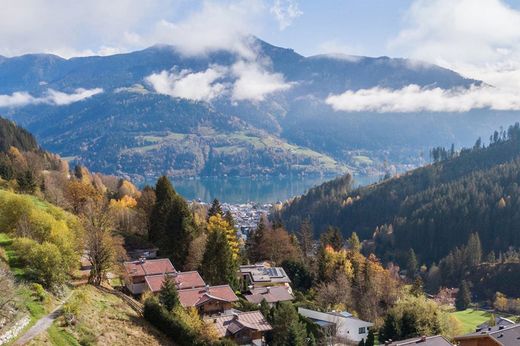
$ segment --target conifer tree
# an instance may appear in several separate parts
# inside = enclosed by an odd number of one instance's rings
[[[266,221],[263,215],[260,220],[256,229],[250,233],[247,239],[246,244],[246,252],[249,260],[254,263],[258,261],[263,260],[260,256],[258,250],[260,249],[263,238],[267,229]]]
[[[338,251],[342,249],[344,245],[344,240],[342,235],[339,229],[336,227],[329,226],[326,231],[320,238],[320,240],[322,247],[329,245],[333,247],[335,251]]]
[[[208,221],[211,216],[214,216],[218,214],[221,216],[224,216],[221,205],[218,199],[216,197],[213,201],[211,206],[209,210],[208,211]]]
[[[456,297],[455,304],[456,307],[459,311],[467,309],[471,303],[471,293],[468,285],[466,281],[464,280],[463,280],[460,285],[459,290]]]
[[[312,252],[313,248],[313,232],[312,225],[310,222],[309,218],[305,218],[300,227],[298,238],[299,242],[302,253],[304,258],[307,259]]]
[[[205,280],[207,282],[212,285],[229,284],[234,287],[236,284],[236,280],[237,262],[233,260],[233,254],[225,233],[221,229],[216,229],[209,233],[206,247],[201,266],[201,273]]]
[[[472,234],[471,234],[468,240],[466,251],[468,258],[468,265],[470,268],[476,266],[480,264],[482,259],[482,249],[480,239],[478,233],[474,233]]]
[[[165,176],[161,176],[158,180],[155,187],[156,201],[151,213],[150,222],[149,240],[153,242],[158,242],[164,238],[166,232],[168,219],[172,206],[173,199],[176,193],[168,178]]]
[[[370,328],[365,342],[365,346],[374,346],[375,342],[375,337],[374,332],[372,328]]]
[[[286,345],[291,346],[306,346],[306,341],[307,335],[305,327],[302,323],[297,320],[294,320],[289,326],[288,332],[287,341]]]
[[[408,254],[408,256],[406,266],[408,277],[413,278],[415,278],[417,271],[418,267],[418,263],[417,258],[415,252],[412,248],[410,248]]]
[[[358,253],[361,251],[361,243],[358,236],[356,232],[353,232],[347,242],[350,250],[351,250]]]
[[[231,212],[229,210],[225,212],[224,217],[223,217],[225,221],[229,224],[230,228],[235,229],[235,221]]]
[[[180,303],[178,294],[175,281],[171,276],[165,274],[164,277],[159,296],[159,301],[168,311],[172,311],[174,307],[178,306]]]

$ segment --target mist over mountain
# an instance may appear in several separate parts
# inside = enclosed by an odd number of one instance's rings
[[[171,46],[159,45],[140,51],[123,54],[64,59],[54,55],[34,54],[0,59],[0,113],[29,129],[47,149],[87,165],[93,170],[129,176],[137,180],[153,178],[163,173],[173,176],[286,174],[295,173],[318,174],[338,174],[350,170],[365,174],[405,168],[423,163],[429,148],[435,145],[468,145],[476,138],[520,119],[520,113],[509,111],[474,110],[467,112],[431,112],[383,113],[375,111],[348,112],[335,110],[327,99],[332,95],[372,88],[399,89],[412,85],[425,89],[464,90],[483,84],[479,81],[467,79],[453,71],[429,64],[404,59],[376,58],[335,55],[302,56],[290,49],[276,47],[255,38],[249,38],[256,57],[249,58],[227,51],[219,51],[200,56],[188,56]]]

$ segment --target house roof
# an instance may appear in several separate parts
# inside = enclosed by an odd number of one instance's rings
[[[213,318],[206,319],[206,323],[214,325],[219,335],[219,337],[230,336],[234,335],[244,329],[249,329],[259,331],[267,331],[272,330],[272,328],[260,311],[252,311],[248,312],[239,312],[220,316]]]
[[[515,324],[512,320],[499,316],[495,318],[495,326],[507,326]],[[484,329],[488,329],[490,326],[489,327],[489,322],[485,322],[476,327],[478,331],[480,331]]]
[[[190,271],[188,272],[181,272],[170,274],[176,282],[178,291],[179,290],[190,288],[205,287],[205,282],[197,271]],[[164,274],[158,274],[156,275],[145,276],[145,280],[150,291],[153,292],[160,292],[164,279]]]
[[[520,344],[520,324],[514,324],[507,326],[499,326],[491,327],[486,330],[481,331],[468,334],[461,336],[455,337],[455,340],[460,341],[458,340],[481,338],[491,338],[496,342],[502,345],[507,346],[516,346]]]
[[[259,304],[265,299],[267,303],[272,303],[284,301],[289,301],[294,299],[294,296],[292,295],[290,287],[284,286],[276,286],[272,287],[259,287],[251,289],[251,294],[244,295],[247,300],[252,303]]]
[[[389,346],[410,346],[414,345],[423,346],[452,346],[452,344],[446,339],[442,336],[439,335],[435,336],[431,336],[423,338],[421,337],[417,337],[400,341],[395,341],[389,344]]]
[[[290,283],[291,281],[285,272],[283,268],[279,267],[269,267],[264,264],[256,264],[254,265],[244,265],[240,266],[240,273],[243,275],[249,274],[250,278],[253,283]]]
[[[218,286],[207,286],[199,288],[178,290],[180,303],[185,307],[199,306],[210,300],[217,300],[227,302],[233,302],[238,301],[238,298],[229,285],[222,285]]]
[[[165,258],[161,259],[151,259],[132,261],[128,262],[124,262],[124,266],[126,271],[129,276],[141,276],[163,274],[171,273],[175,273],[176,271],[169,259]]]

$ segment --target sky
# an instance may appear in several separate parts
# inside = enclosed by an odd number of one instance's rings
[[[200,55],[218,49],[232,50],[244,58],[244,65],[254,60],[255,53],[241,38],[252,34],[274,45],[291,48],[306,56],[327,53],[339,53],[353,55],[403,57],[440,65],[498,88],[509,98],[503,107],[520,107],[516,100],[520,86],[520,0],[235,0],[91,0],[77,1],[55,0],[0,0],[0,55],[13,56],[28,53],[46,52],[66,57],[93,55],[106,55],[142,49],[155,44],[171,44],[177,46],[185,55]],[[195,99],[206,100],[213,98],[221,91],[221,86],[215,82],[224,72],[210,69],[202,74],[177,76],[165,71],[162,75],[150,76],[152,83],[170,82],[160,90],[178,95],[185,95],[181,82],[191,85],[202,79],[211,81],[205,93],[193,95]],[[390,102],[390,109],[410,109],[406,104],[396,108],[393,100],[408,101],[424,91],[411,88],[394,91],[374,89],[359,94],[352,91],[326,100],[340,111],[346,101],[361,101],[357,105],[363,109],[376,98],[381,103],[380,95]],[[256,76],[264,79],[262,87],[268,90],[284,90],[289,86],[283,83],[283,76],[276,76],[277,84],[273,86],[273,78],[266,81],[264,71],[258,70]],[[498,92],[478,89],[464,95],[472,94],[469,108],[474,106],[474,98],[485,97],[492,102]],[[449,96],[454,104],[461,102],[459,91],[438,90],[437,95],[444,99]],[[244,66],[236,66],[233,71],[225,72],[238,75],[240,69],[248,71]],[[249,94],[232,91],[237,100]],[[244,87],[248,87],[246,79],[242,79]]]

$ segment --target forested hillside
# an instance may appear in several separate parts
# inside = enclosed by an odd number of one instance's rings
[[[479,233],[484,253],[494,252],[499,253],[520,245],[520,233],[516,231],[520,225],[519,205],[520,201],[520,128],[517,123],[506,131],[494,132],[487,147],[479,139],[473,148],[457,152],[440,148],[432,150],[435,163],[367,187],[351,190],[351,179],[348,175],[311,190],[305,195],[287,203],[279,214],[285,224],[293,230],[298,228],[301,221],[308,217],[317,230],[321,232],[328,225],[339,227],[345,235],[356,231],[378,255],[387,260],[404,258],[409,249],[413,248],[422,262],[429,263],[440,260],[454,248],[467,242],[471,233]]]
[[[27,131],[19,127],[11,121],[4,119],[0,117],[0,151],[3,152],[7,151],[11,147],[15,147],[21,150],[27,151],[36,150],[39,148],[37,143],[34,137]]]

